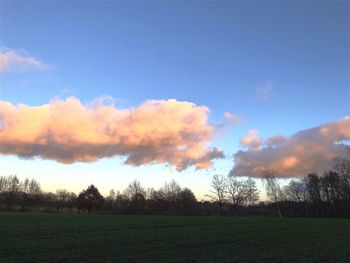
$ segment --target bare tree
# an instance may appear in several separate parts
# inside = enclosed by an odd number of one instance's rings
[[[21,184],[20,189],[21,187],[21,192],[20,196],[21,201],[22,211],[25,211],[27,209],[29,201],[29,197],[28,193],[29,191],[29,178],[26,178]]]
[[[147,191],[148,200],[150,205],[151,210],[157,212],[157,213],[161,213],[168,212],[169,210],[169,203],[166,199],[164,192],[163,193],[162,189],[156,190],[153,188],[149,188]]]
[[[19,180],[17,176],[15,175],[11,175],[7,177],[7,178],[4,189],[5,189],[5,196],[6,208],[8,211],[12,208],[19,196],[21,188],[21,185]]]
[[[134,181],[130,183],[126,189],[124,191],[125,196],[126,196],[130,199],[131,199],[135,196],[139,194],[142,194],[144,197],[146,194],[146,192],[144,188],[142,187],[140,182],[136,180],[134,180]]]
[[[307,197],[306,196],[306,188],[304,183],[299,181],[293,180],[291,181],[290,181],[289,185],[285,186],[283,190],[287,199],[288,200],[294,202],[305,202]]]
[[[37,204],[40,199],[41,193],[42,193],[40,183],[34,179],[31,179],[29,183],[29,191],[28,193],[30,202],[29,204],[32,209],[33,204],[34,205]]]
[[[265,171],[263,175],[263,181],[265,185],[266,191],[269,198],[273,200],[276,205],[278,214],[281,219],[282,216],[280,208],[281,194],[282,193],[281,188],[278,182],[276,173],[272,170],[268,171]]]
[[[179,197],[180,191],[181,193],[181,188],[178,183],[174,180],[173,180],[169,183],[166,182],[162,188],[160,190],[163,194],[164,198],[169,202],[175,202]]]
[[[146,193],[145,189],[141,186],[140,182],[136,180],[134,180],[134,181],[130,183],[126,189],[125,188],[124,194],[129,200],[131,204],[131,207],[134,213],[137,212],[142,212],[144,208],[145,204],[146,197]]]
[[[226,193],[232,209],[232,212],[235,213],[239,206],[243,204],[245,198],[244,194],[244,190],[243,188],[244,186],[243,181],[239,180],[236,177],[232,176],[226,179],[225,189],[225,193]]]
[[[321,196],[321,182],[320,178],[317,174],[313,173],[314,174],[308,174],[303,180],[305,184],[305,186],[307,190],[308,198],[311,202],[315,204],[319,204],[322,201]]]
[[[113,212],[115,208],[116,194],[114,190],[112,189],[111,189],[109,194],[110,195],[106,197],[106,204],[107,208],[111,213]]]
[[[0,176],[0,207],[3,203],[6,204],[7,195],[7,191],[8,181],[6,176]]]
[[[343,197],[341,179],[338,173],[334,171],[326,171],[320,179],[321,187],[322,187],[321,192],[321,198],[325,201],[330,205],[333,205],[337,203],[341,200],[343,199]]]
[[[341,158],[335,158],[332,162],[331,164],[332,170],[339,174],[341,181],[340,179],[341,189],[342,195],[344,200],[349,201],[350,201],[350,161],[349,159]],[[350,152],[350,146],[349,148],[349,154]]]
[[[259,200],[259,191],[256,185],[256,181],[251,178],[248,178],[247,180],[243,182],[243,190],[245,205],[250,206],[256,204]]]
[[[224,177],[220,175],[214,175],[211,184],[211,190],[209,190],[211,194],[205,195],[208,197],[213,201],[217,203],[219,207],[220,211],[220,213],[222,213],[222,209],[225,202],[227,198],[226,197],[226,181]]]
[[[4,176],[0,176],[0,193],[3,193],[5,191],[7,184],[7,178]]]

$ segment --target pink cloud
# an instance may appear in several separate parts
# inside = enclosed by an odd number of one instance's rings
[[[230,175],[261,177],[265,171],[270,170],[276,171],[280,177],[292,177],[303,176],[312,172],[321,172],[328,168],[331,160],[337,157],[342,157],[346,158],[350,157],[350,146],[344,142],[350,140],[350,116],[317,127],[301,131],[289,137],[284,137],[280,135],[269,138],[264,140],[258,136],[258,131],[254,130],[249,132],[248,136],[241,139],[241,144],[249,147],[244,151],[238,151],[234,156],[235,167],[230,171]]]
[[[162,163],[174,166],[180,171],[193,165],[198,169],[211,168],[213,159],[223,157],[222,151],[216,148],[211,149],[207,146],[214,133],[214,128],[207,120],[209,109],[204,106],[197,106],[193,103],[170,100],[150,100],[133,109],[118,109],[114,106],[98,100],[85,106],[77,98],[71,97],[65,100],[53,100],[48,104],[34,107],[21,104],[16,106],[8,102],[0,102],[0,154],[16,155],[22,158],[31,158],[36,157],[53,160],[63,163],[86,162],[92,162],[104,157],[125,156],[127,164],[138,166],[143,164]]]
[[[262,139],[260,138],[259,131],[255,129],[251,129],[250,131],[249,129],[247,136],[241,138],[240,141],[240,145],[244,147],[246,147],[250,150],[259,150],[261,146],[262,142]]]

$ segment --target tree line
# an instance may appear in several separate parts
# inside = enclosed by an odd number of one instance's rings
[[[311,173],[298,179],[291,180],[288,185],[282,186],[280,184],[278,172],[273,170],[265,171],[262,175],[263,184],[265,188],[267,196],[270,202],[259,202],[259,196],[254,182],[250,179],[245,181],[234,177],[226,177],[214,175],[211,185],[212,190],[209,196],[213,202],[217,204],[220,214],[233,215],[266,215],[284,217],[350,217],[350,160],[346,159],[337,158],[332,161],[330,168],[319,175],[316,173]]]
[[[259,191],[256,185],[256,180],[250,178],[226,177],[219,175],[214,175],[207,196],[208,200],[198,201],[192,191],[186,187],[182,188],[175,180],[168,182],[158,189],[152,188],[144,188],[138,180],[132,181],[123,192],[111,190],[108,196],[104,197],[94,185],[89,186],[77,195],[64,189],[58,189],[55,193],[43,191],[39,183],[34,179],[25,179],[21,181],[16,175],[0,176],[0,211],[34,211],[63,213],[99,213],[122,214],[164,214],[205,215],[259,216],[300,217],[350,217],[350,159],[335,159],[332,163],[331,168],[320,175],[312,173],[298,179],[291,180],[289,184],[284,186],[280,186],[277,171],[266,171],[262,176],[267,195],[269,201],[260,201],[259,196]]]
[[[279,216],[301,216],[324,217],[350,217],[350,160],[337,158],[332,161],[330,169],[325,171],[320,176],[316,173],[311,173],[299,180],[291,180],[288,186],[281,187],[278,183],[275,171],[269,171],[264,174],[265,187],[268,195],[275,205]]]
[[[123,192],[111,190],[108,196],[104,197],[94,185],[89,186],[77,195],[64,189],[58,189],[55,193],[43,191],[39,183],[34,179],[26,179],[22,181],[14,174],[9,176],[0,176],[0,211],[30,211],[53,212],[102,213],[125,214],[141,214],[146,213],[153,214],[195,214],[198,202],[193,192],[188,188],[182,188],[174,180],[165,184],[159,189],[150,188],[146,189],[136,180],[130,183]]]

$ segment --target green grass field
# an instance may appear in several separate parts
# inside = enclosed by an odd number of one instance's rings
[[[350,220],[340,219],[299,219],[253,218],[204,217],[156,216],[73,215],[60,214],[0,213],[0,263],[11,262],[333,262],[350,262]]]

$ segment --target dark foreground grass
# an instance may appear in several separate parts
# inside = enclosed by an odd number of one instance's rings
[[[0,263],[11,262],[350,262],[350,220],[338,219],[294,219],[258,218],[192,217],[168,216],[135,216],[87,215],[11,213],[0,213]]]

